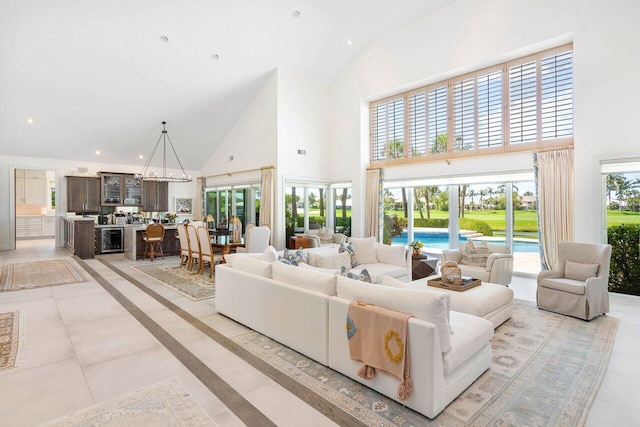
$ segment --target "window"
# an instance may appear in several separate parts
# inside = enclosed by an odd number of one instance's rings
[[[566,45],[471,73],[371,103],[371,162],[405,163],[408,158],[424,160],[491,154],[569,145],[573,143],[573,80],[572,45]]]

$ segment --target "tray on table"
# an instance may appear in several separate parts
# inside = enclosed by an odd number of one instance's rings
[[[475,287],[481,285],[481,279],[472,279],[469,283],[455,284],[451,284],[443,283],[441,277],[438,277],[427,281],[428,286],[430,286],[444,289],[448,289],[454,291],[462,292]]]

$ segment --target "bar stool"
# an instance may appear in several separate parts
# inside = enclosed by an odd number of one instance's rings
[[[160,255],[164,260],[164,256],[162,248],[162,244],[164,237],[165,229],[161,224],[157,223],[153,223],[148,225],[144,233],[143,234],[142,239],[145,243],[145,249],[143,255],[143,260],[145,259],[148,251],[151,261],[153,261],[156,255]]]

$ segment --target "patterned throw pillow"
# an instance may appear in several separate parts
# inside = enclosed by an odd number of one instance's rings
[[[476,266],[486,266],[488,257],[489,257],[490,253],[487,242],[483,241],[476,247],[473,242],[474,241],[468,240],[465,246],[465,248],[462,254],[463,255],[462,259],[461,264]]]
[[[368,283],[372,283],[372,280],[370,275],[367,269],[362,269],[360,273],[358,274],[353,273],[345,268],[346,267],[342,266],[341,269],[340,275],[348,278]]]
[[[357,266],[358,262],[356,258],[356,252],[354,247],[351,243],[347,244],[346,243],[342,243],[339,248],[339,253],[342,253],[346,251],[349,254],[351,262],[351,267],[353,268]]]
[[[306,257],[307,259],[306,253],[302,249],[298,249],[295,253],[292,252],[287,249],[285,249],[282,256],[278,256],[278,261],[282,262],[289,265],[297,266],[301,263],[306,263]]]

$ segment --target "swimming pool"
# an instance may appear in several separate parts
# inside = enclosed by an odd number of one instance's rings
[[[448,249],[449,247],[449,236],[447,232],[436,232],[416,231],[414,234],[414,239],[423,242],[424,246],[429,248]],[[524,241],[516,240],[514,243],[514,252],[535,253],[539,253],[539,244],[534,241]],[[393,244],[408,245],[406,230],[401,235],[394,237]],[[505,240],[489,238],[487,243],[503,245],[505,244]],[[468,241],[467,236],[459,235],[459,241],[464,242]],[[473,242],[478,242],[484,239],[482,238],[472,238]]]

